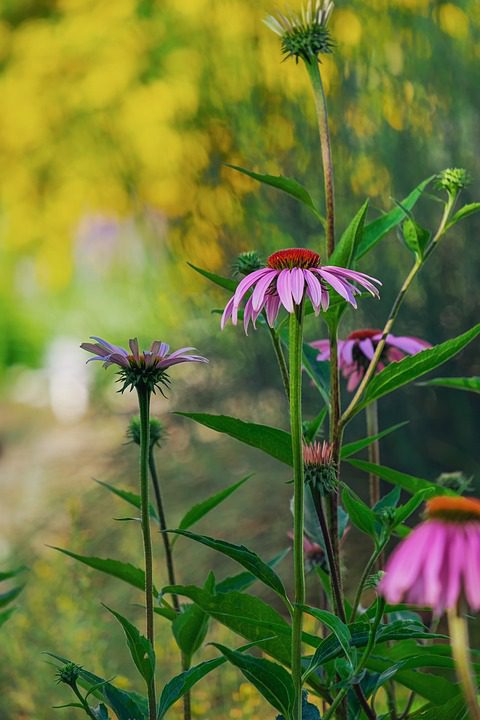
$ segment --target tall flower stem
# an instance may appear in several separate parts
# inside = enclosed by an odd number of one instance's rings
[[[287,400],[289,399],[290,392],[289,383],[289,372],[280,340],[275,329],[271,327],[267,321],[267,325],[277,360]]]
[[[313,501],[323,538],[330,573],[330,577],[335,608],[336,613],[342,622],[346,622],[345,613],[341,588],[341,582],[339,576],[339,569],[337,565],[326,519],[323,507],[322,498],[317,488],[311,487],[311,492]]]
[[[326,211],[326,248],[328,257],[332,254],[335,246],[335,220],[334,191],[334,176],[333,165],[326,99],[318,63],[315,59],[310,62],[305,64],[312,84],[317,119],[320,139],[324,182]]]
[[[402,286],[394,302],[374,354],[352,400],[340,419],[340,427],[343,428],[348,422],[354,414],[356,407],[362,396],[370,380],[374,374],[384,349],[388,335],[392,329],[403,301],[416,276],[429,256],[434,250],[445,231],[449,217],[455,203],[455,197],[451,195],[445,204],[444,211],[438,228],[422,259],[417,256],[415,261]]]
[[[295,593],[292,623],[292,644],[291,665],[295,694],[295,700],[292,712],[292,720],[302,720],[302,635],[303,613],[302,607],[305,603],[305,577],[303,540],[304,536],[304,474],[302,432],[302,354],[304,306],[303,302],[290,314],[289,325],[289,382],[290,418],[292,446],[294,489],[293,515],[294,529],[294,577]]]
[[[150,429],[150,390],[144,386],[137,386],[140,416],[140,473],[141,521],[144,549],[145,571],[146,632],[147,638],[150,642],[154,652],[155,651],[154,632],[153,587],[153,569],[152,546],[150,528],[149,503],[149,475]],[[156,720],[156,701],[155,680],[153,675],[151,682],[148,683],[148,702],[149,720]]]
[[[330,441],[332,445],[332,460],[337,470],[337,476],[338,478],[340,467],[340,452],[342,436],[342,431],[339,424],[340,416],[340,390],[338,356],[338,331],[336,323],[334,326],[329,326],[330,353],[330,393],[331,399],[330,422]],[[340,557],[338,520],[338,491],[334,490],[328,497],[328,516],[330,537],[332,545],[335,565],[338,569],[338,579],[340,596],[343,597]]]
[[[378,406],[376,400],[366,407],[367,436],[370,437],[378,434],[379,430],[378,413]],[[369,491],[370,505],[373,509],[380,499],[380,479],[378,475],[373,472],[369,474]],[[368,446],[368,458],[370,463],[379,464],[380,460],[380,452],[379,441],[376,440]]]
[[[155,458],[154,449],[151,444],[149,454],[149,464],[150,474],[154,491],[159,522],[164,547],[165,559],[168,581],[170,585],[176,585],[176,576],[172,549],[169,536],[166,531],[167,527],[166,515],[161,490]],[[183,695],[183,708],[184,720],[191,720],[191,697],[190,690]],[[173,593],[172,598],[173,605],[177,613],[181,612],[180,602],[177,595]],[[188,670],[190,665],[189,659],[181,652],[182,671]]]
[[[469,716],[471,720],[480,720],[480,707],[478,703],[478,690],[476,686],[475,677],[470,657],[469,646],[468,627],[466,619],[459,613],[458,609],[448,610],[448,622],[453,655],[458,679],[462,687],[466,702],[469,709]]]

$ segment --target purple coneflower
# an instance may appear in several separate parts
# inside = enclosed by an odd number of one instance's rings
[[[291,314],[295,307],[301,304],[306,294],[310,300],[316,315],[322,310],[327,311],[330,302],[328,285],[332,288],[356,309],[357,305],[355,295],[362,293],[352,282],[355,282],[375,297],[379,297],[379,293],[373,282],[382,285],[380,281],[363,273],[344,268],[320,264],[320,256],[311,250],[299,248],[293,248],[274,253],[267,259],[267,266],[251,273],[240,282],[233,296],[226,305],[221,322],[222,330],[230,317],[233,324],[237,324],[239,307],[247,292],[254,289],[244,308],[244,327],[246,333],[251,320],[254,326],[258,317],[265,308],[268,324],[273,327],[281,305]]]
[[[431,607],[438,617],[446,610],[456,609],[461,598],[465,599],[471,609],[477,612],[480,608],[480,500],[475,498],[440,496],[427,501],[427,520],[414,529],[406,539],[400,543],[388,560],[379,590],[389,603],[394,604],[404,602],[418,606]]]
[[[338,340],[338,346],[339,366],[344,377],[348,380],[347,389],[352,392],[361,381],[373,357],[376,348],[382,337],[382,331],[378,329],[362,329],[351,333],[345,340]],[[415,337],[405,336],[397,336],[390,334],[387,337],[384,349],[375,372],[381,371],[388,363],[401,360],[407,355],[412,355],[430,347],[430,343]],[[317,357],[317,361],[327,361],[330,356],[330,343],[327,339],[311,342],[312,346],[320,351]]]
[[[122,347],[116,346],[100,338],[91,336],[95,343],[82,343],[80,347],[85,350],[95,355],[86,362],[95,360],[102,361],[105,368],[115,364],[120,367],[120,381],[124,383],[121,392],[130,387],[130,389],[142,385],[154,392],[156,387],[162,392],[161,385],[168,385],[169,380],[166,371],[170,366],[188,362],[209,362],[206,358],[202,356],[189,354],[193,347],[186,347],[169,354],[169,345],[159,341],[153,341],[149,350],[140,351],[137,338],[129,339],[130,352]]]
[[[325,554],[323,548],[317,543],[310,540],[306,534],[304,535],[303,546],[304,556],[307,572],[311,571],[312,569],[325,563]],[[294,540],[294,534],[290,530],[287,534],[290,540]]]

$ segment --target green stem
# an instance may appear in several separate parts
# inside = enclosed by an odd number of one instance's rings
[[[361,597],[364,589],[365,584],[376,562],[383,552],[388,540],[386,540],[379,545],[369,559],[365,567],[357,589],[354,601],[352,607],[352,611],[350,619],[350,623],[354,622],[356,618],[360,604]]]
[[[170,585],[176,585],[176,578],[173,555],[172,549],[169,536],[166,531],[167,527],[166,515],[162,496],[153,447],[151,447],[149,454],[149,466],[156,502],[158,516],[164,548],[168,581]],[[191,720],[191,694],[188,690],[183,696],[183,710],[184,720]],[[172,602],[176,612],[180,614],[181,608],[177,594],[172,594]],[[189,659],[181,652],[182,671],[189,670]]]
[[[318,63],[316,60],[305,64],[312,84],[317,119],[320,139],[324,182],[326,211],[326,243],[327,257],[330,257],[333,252],[335,245],[335,231],[334,182],[334,176],[333,165],[326,99]]]
[[[280,340],[274,328],[270,327],[267,321],[267,326],[269,331],[272,343],[280,370],[282,381],[287,399],[288,401],[290,396],[289,379],[289,372]]]
[[[81,694],[76,684],[72,684],[71,687],[74,693],[79,700],[83,708],[88,716],[94,720],[96,720],[95,716],[89,706],[88,703]]]
[[[340,473],[340,452],[342,437],[342,430],[339,424],[340,416],[340,390],[338,356],[338,330],[336,324],[335,327],[329,327],[330,352],[330,394],[331,400],[330,423],[330,432],[329,437],[332,447],[332,460],[337,470],[337,481]],[[343,599],[343,588],[341,570],[338,518],[338,489],[328,495],[328,511],[329,530],[333,551],[334,563],[338,571],[339,594]]]
[[[458,608],[447,611],[449,629],[453,656],[456,668],[457,676],[463,691],[466,702],[469,709],[469,714],[470,720],[480,720],[480,707],[478,703],[478,690],[476,686],[475,677],[470,656],[469,647],[468,627],[466,619],[458,612]]]
[[[332,592],[336,614],[345,624],[346,620],[341,587],[341,582],[339,576],[339,568],[337,567],[334,553],[329,531],[323,507],[322,498],[317,488],[311,487],[311,492],[313,501],[323,538],[329,567]]]
[[[376,400],[370,404],[365,409],[367,425],[367,436],[370,437],[378,434],[379,430],[378,413],[378,406]],[[380,479],[378,475],[373,472],[369,474],[369,487],[370,505],[372,508],[380,501]],[[378,439],[369,445],[368,450],[368,461],[377,465],[380,463],[380,452],[379,443]]]
[[[436,233],[429,246],[424,254],[423,259],[417,257],[414,264],[406,278],[393,304],[382,334],[382,336],[376,348],[374,355],[358,388],[348,407],[345,411],[340,419],[340,426],[343,428],[353,416],[355,409],[376,369],[386,344],[387,336],[391,331],[406,294],[422,266],[433,251],[444,233],[447,222],[456,199],[451,196],[445,205],[443,215]]]
[[[291,664],[295,695],[294,706],[292,710],[292,720],[302,720],[302,630],[303,614],[302,607],[305,603],[305,577],[303,540],[304,542],[304,473],[302,435],[302,355],[304,302],[290,314],[289,325],[289,359],[290,419],[292,442],[293,472],[294,482],[294,506],[293,510],[294,532],[294,544],[293,548],[295,596],[292,623],[292,651]]]
[[[152,546],[150,530],[149,501],[149,479],[148,475],[149,465],[150,435],[150,392],[146,387],[137,386],[140,416],[140,473],[141,507],[141,522],[144,548],[145,570],[146,631],[147,638],[150,642],[155,653],[154,630],[153,587],[153,569]],[[155,680],[153,676],[147,687],[148,697],[149,720],[156,720],[156,701]]]

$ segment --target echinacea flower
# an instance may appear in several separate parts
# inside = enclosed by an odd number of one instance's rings
[[[300,56],[308,63],[318,59],[318,55],[331,53],[333,48],[333,42],[326,27],[334,7],[332,0],[309,0],[300,14],[290,13],[284,14],[280,13],[266,18],[263,22],[274,32],[281,37],[282,45],[282,50],[286,57],[295,57],[297,62]]]
[[[338,340],[338,350],[339,366],[344,377],[348,380],[347,389],[352,392],[363,378],[382,336],[382,331],[377,329],[363,329],[352,332],[345,340]],[[407,355],[413,355],[430,347],[430,343],[418,338],[409,336],[396,336],[388,333],[385,345],[375,372],[381,371],[388,363],[401,360]],[[330,344],[328,339],[311,342],[312,347],[320,351],[317,357],[317,361],[325,361],[330,359]]]
[[[311,250],[300,248],[293,248],[276,252],[268,258],[266,267],[256,270],[243,278],[237,287],[235,293],[226,305],[221,321],[222,330],[230,317],[236,326],[240,304],[249,290],[253,290],[244,307],[244,327],[246,333],[251,320],[254,326],[258,317],[264,308],[268,323],[272,328],[282,305],[290,313],[294,312],[294,307],[300,305],[306,295],[311,301],[315,314],[328,309],[330,299],[328,285],[332,288],[356,309],[357,305],[355,295],[362,293],[352,282],[356,282],[373,296],[379,297],[379,293],[373,282],[382,285],[380,281],[360,272],[335,266],[321,265],[319,255]]]
[[[168,386],[169,380],[165,370],[175,365],[188,362],[209,362],[206,358],[202,356],[189,354],[193,347],[186,347],[169,354],[169,345],[159,341],[153,341],[149,350],[140,351],[137,338],[129,339],[130,352],[122,347],[116,346],[98,337],[92,336],[95,343],[82,343],[80,347],[85,350],[95,355],[86,362],[97,360],[103,362],[105,369],[111,365],[117,365],[120,369],[120,380],[123,384],[120,392],[142,386],[154,392],[156,387],[163,393],[161,386]]]
[[[379,587],[380,592],[390,604],[405,603],[432,608],[437,616],[448,610],[456,609],[460,599],[464,598],[471,609],[475,611],[480,610],[480,500],[475,498],[440,496],[427,501],[427,519],[413,530],[396,548],[386,564],[385,573]]]
[[[327,441],[319,442],[318,441],[311,443],[304,443],[303,448],[303,455],[305,483],[310,485],[318,490],[322,495],[326,495],[334,491],[337,486],[337,469],[333,459],[333,445]]]

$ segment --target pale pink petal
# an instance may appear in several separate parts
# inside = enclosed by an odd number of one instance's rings
[[[234,296],[232,296],[225,307],[221,320],[221,330],[223,330],[229,318],[231,318],[234,305]],[[233,317],[232,320],[233,323]]]
[[[316,315],[320,311],[322,295],[322,290],[320,282],[310,270],[306,269],[304,272],[304,276],[307,286],[308,290],[307,291]]]
[[[349,365],[353,363],[353,349],[356,343],[356,340],[347,340],[343,342],[341,347],[339,341],[339,353],[340,367],[343,364]]]
[[[274,327],[275,322],[280,308],[280,300],[279,295],[275,294],[267,296],[266,305],[267,321],[270,327]]]
[[[136,362],[138,363],[140,358],[139,353],[138,338],[134,338],[129,340],[129,346],[132,354]]]
[[[466,598],[471,609],[475,611],[480,610],[480,528],[478,523],[468,523],[466,530],[467,540],[465,550],[464,573],[464,582]]]
[[[299,305],[302,301],[304,293],[305,282],[304,271],[300,268],[292,268],[290,275],[290,279],[292,294],[295,303]]]
[[[273,278],[270,274],[266,274],[261,278],[258,281],[252,294],[252,309],[256,311],[260,309],[263,305],[265,300],[265,294],[269,287],[273,279]]]
[[[253,285],[266,275],[270,274],[273,280],[278,271],[268,268],[262,268],[251,273],[241,280],[234,293],[234,306],[238,308],[239,304],[246,293]]]
[[[361,381],[363,377],[364,373],[362,371],[355,368],[349,378],[347,385],[347,390],[351,392],[356,388]]]
[[[412,355],[431,347],[430,343],[413,337],[387,335],[387,344],[396,348],[408,354]]]
[[[372,359],[374,355],[374,347],[372,342],[370,338],[366,338],[359,341],[359,346],[361,350],[368,360]]]
[[[290,279],[290,272],[288,269],[284,269],[279,273],[277,280],[277,291],[281,301],[287,312],[291,313],[294,309],[292,293]]]
[[[358,306],[350,287],[347,283],[330,272],[325,270],[324,268],[319,268],[318,273],[324,279],[333,287],[333,289],[355,308]]]

